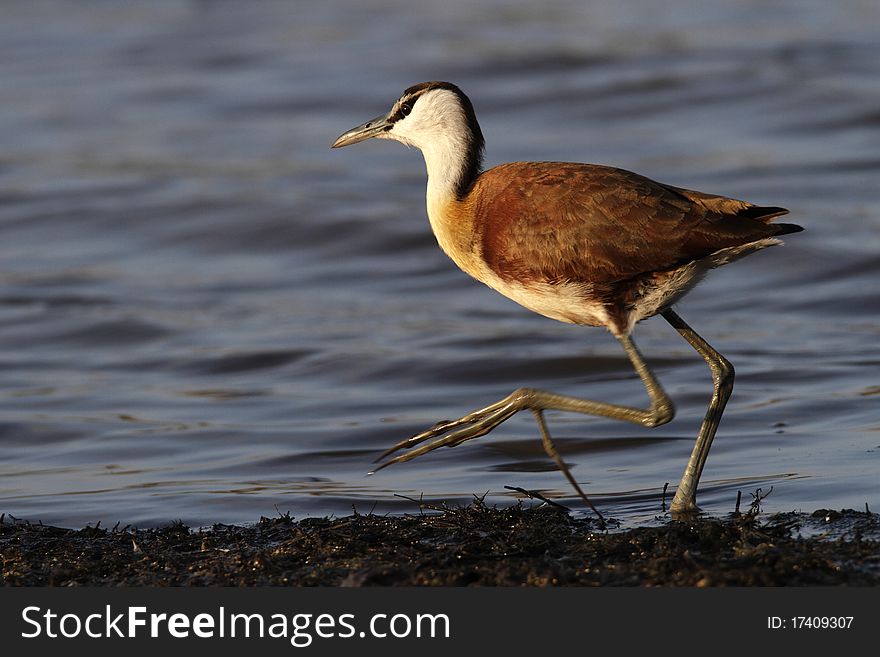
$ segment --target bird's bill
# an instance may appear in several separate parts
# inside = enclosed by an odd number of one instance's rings
[[[376,136],[386,131],[391,128],[392,123],[388,121],[388,116],[385,113],[349,130],[338,137],[330,148],[337,148],[342,147],[357,143]]]

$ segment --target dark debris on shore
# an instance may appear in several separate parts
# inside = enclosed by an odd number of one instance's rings
[[[595,520],[577,518],[553,508],[488,508],[478,500],[470,506],[415,515],[387,516],[357,514],[339,518],[308,518],[297,521],[288,515],[264,519],[250,527],[219,525],[195,531],[177,522],[161,529],[107,529],[96,527],[72,530],[34,524],[6,516],[0,519],[0,583],[9,586],[261,586],[266,585],[295,586],[743,586],[880,585],[880,516],[866,511],[826,511],[780,514],[761,519],[754,514],[732,514],[728,518],[668,521],[661,525],[617,531],[599,530]]]

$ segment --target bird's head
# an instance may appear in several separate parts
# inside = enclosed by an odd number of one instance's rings
[[[484,142],[471,102],[457,86],[447,82],[431,81],[409,87],[392,106],[389,112],[381,115],[342,134],[333,144],[332,148],[347,146],[371,138],[392,139],[421,150],[425,158],[429,177],[428,195],[434,199],[454,197],[463,198],[481,171]]]
[[[432,81],[415,85],[405,90],[401,96],[392,106],[390,111],[345,132],[333,143],[332,148],[347,146],[371,138],[392,139],[425,151],[436,144],[446,142],[451,139],[467,141],[482,152],[483,137],[476,119],[472,104],[465,94],[456,86],[447,82]]]

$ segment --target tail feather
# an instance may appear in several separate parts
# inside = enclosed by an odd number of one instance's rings
[[[764,223],[768,223],[777,217],[785,215],[789,213],[787,209],[779,207],[769,206],[757,206],[751,205],[737,212],[737,215],[742,217],[760,221]]]
[[[743,217],[769,224],[776,218],[788,214],[788,210],[784,208],[771,206],[749,206],[737,212],[737,217]],[[776,236],[799,232],[803,230],[801,226],[789,223],[773,223],[772,226],[773,231],[771,235]]]
[[[723,223],[735,217],[769,224],[776,218],[788,214],[789,210],[785,208],[774,206],[758,206],[745,201],[671,186],[663,185],[668,190],[675,193],[704,208],[706,212],[705,219],[711,223]],[[768,236],[789,234],[800,231],[804,228],[794,224],[773,224],[773,231]]]
[[[781,223],[777,224],[773,224],[773,227],[777,229],[774,235],[778,236],[793,233],[800,232],[804,230],[801,226],[795,224],[787,223]]]

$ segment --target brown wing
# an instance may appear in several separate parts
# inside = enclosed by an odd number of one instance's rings
[[[483,255],[490,267],[502,278],[523,281],[580,281],[602,286],[703,258],[719,250],[800,229],[788,224],[767,225],[768,220],[788,212],[781,208],[761,208],[746,202],[663,185],[632,172],[604,166],[569,163],[507,163],[483,173],[475,183],[477,234],[482,235]]]

